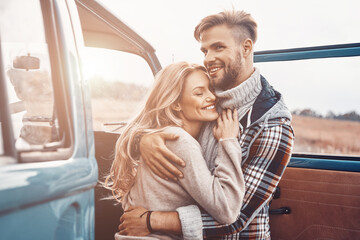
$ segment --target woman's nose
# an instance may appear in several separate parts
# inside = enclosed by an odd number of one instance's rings
[[[215,101],[216,97],[215,96],[212,92],[209,92],[209,94],[206,99],[206,101],[211,102]]]

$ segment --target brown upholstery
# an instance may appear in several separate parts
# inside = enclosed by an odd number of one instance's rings
[[[360,173],[350,172],[309,169],[287,167],[283,177],[279,184],[281,194],[279,199],[274,199],[271,204],[270,209],[274,209],[282,207],[291,207],[291,213],[287,215],[270,215],[271,235],[273,240],[308,239],[328,240],[332,239],[336,240],[345,239],[353,240],[360,239]]]

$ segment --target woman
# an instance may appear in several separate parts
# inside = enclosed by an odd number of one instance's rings
[[[244,181],[241,169],[241,150],[237,140],[239,129],[237,113],[230,110],[224,111],[220,117],[215,108],[215,97],[210,89],[208,76],[203,66],[181,62],[166,67],[156,75],[154,85],[144,107],[137,117],[129,123],[117,141],[115,158],[105,184],[112,189],[114,197],[122,202],[124,210],[134,205],[141,206],[153,211],[173,211],[180,206],[198,204],[221,223],[231,223],[235,220],[240,209],[244,194]],[[132,158],[132,143],[136,135],[156,131],[163,131],[173,133],[179,136],[178,141],[170,141],[166,143],[169,149],[185,161],[184,178],[177,181],[165,180],[157,176],[141,160]],[[203,123],[216,120],[218,124],[213,131],[216,139],[220,141],[217,159],[217,166],[213,173],[210,172],[202,155],[201,148],[196,139],[200,132]],[[166,235],[156,231],[143,239],[181,239],[180,235]],[[116,239],[124,239],[131,238],[116,233]],[[130,237],[133,239],[141,239],[142,237]]]

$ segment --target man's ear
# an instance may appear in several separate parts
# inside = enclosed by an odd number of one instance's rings
[[[179,103],[175,103],[171,105],[171,108],[175,111],[180,112],[181,111],[181,107]]]
[[[246,57],[250,56],[253,51],[253,41],[250,39],[248,38],[244,40],[242,45],[243,49],[243,56]]]

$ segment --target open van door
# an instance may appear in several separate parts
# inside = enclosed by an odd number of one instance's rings
[[[360,239],[360,146],[359,142],[360,130],[360,118],[356,113],[339,115],[329,114],[321,116],[310,109],[303,110],[294,111],[292,123],[295,133],[295,141],[293,155],[275,194],[270,206],[270,216],[271,236],[273,240],[282,239]],[[298,101],[321,101],[322,96],[332,94],[336,102],[346,106],[346,101],[357,101],[352,98],[348,99],[339,97],[338,91],[344,91],[353,94],[356,90],[352,87],[360,76],[358,65],[360,64],[360,43],[348,44],[255,52],[255,60],[266,76],[270,76],[273,81],[280,78],[287,79],[288,85],[281,83],[288,88],[281,91],[285,94],[298,84],[309,85],[309,92],[300,92],[293,89],[292,94],[298,96]],[[327,81],[327,87],[317,86],[321,79],[313,77],[322,75],[326,70],[326,76],[333,75]],[[317,89],[317,99],[310,99],[312,89]],[[293,82],[294,75],[302,76],[301,82]],[[284,71],[285,68],[294,70],[296,72]]]
[[[95,141],[95,153],[99,170],[99,182],[103,181],[110,169],[114,155],[115,143],[125,123],[134,115],[153,80],[154,75],[162,68],[156,56],[154,48],[139,35],[123,22],[114,14],[96,1],[90,0],[76,0],[84,38],[85,50],[84,68],[86,80],[90,86],[90,94],[92,109],[93,126]],[[119,219],[122,214],[122,209],[120,205],[116,205],[116,200],[103,200],[112,196],[111,192],[106,190],[99,184],[95,189],[95,239],[112,239],[118,230]],[[116,72],[117,79],[109,79],[106,72]]]

